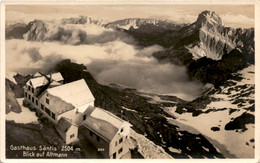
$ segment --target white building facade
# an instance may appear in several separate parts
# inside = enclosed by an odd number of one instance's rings
[[[38,72],[25,84],[24,91],[25,101],[29,103],[31,106],[39,111],[55,125],[58,132],[66,143],[69,144],[77,141],[79,132],[83,133],[84,135],[96,148],[105,158],[122,158],[125,154],[130,152],[126,141],[130,138],[130,124],[109,112],[100,108],[94,107],[94,103],[95,99],[86,83],[84,79],[65,84],[63,84],[64,79],[60,73],[45,75]],[[82,132],[78,130],[82,128]]]

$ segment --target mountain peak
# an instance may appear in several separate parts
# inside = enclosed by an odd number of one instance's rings
[[[207,22],[214,25],[222,25],[222,20],[215,12],[204,10],[206,11],[201,12],[198,17],[196,22],[199,23],[203,23],[203,24]]]

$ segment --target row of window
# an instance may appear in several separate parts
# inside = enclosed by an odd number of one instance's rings
[[[123,137],[119,139],[119,143],[120,145],[123,141]],[[119,145],[118,144],[117,140],[115,143],[115,146]]]
[[[122,147],[118,150],[118,154],[122,153],[123,151],[123,147]],[[113,159],[116,159],[117,152],[116,151],[113,155]]]
[[[29,99],[31,101],[33,102],[31,103],[35,103],[37,107],[38,105],[38,100],[29,94],[28,95],[25,91],[25,97]]]
[[[44,111],[51,117],[55,120],[56,116],[55,118],[55,113],[51,112],[46,106],[45,108],[43,104],[41,104],[41,109]]]
[[[34,88],[29,85],[28,86],[28,90],[32,92],[33,94],[34,92]]]
[[[55,113],[51,112],[46,106],[45,108],[43,104],[41,104],[41,110],[45,111],[47,114],[55,120],[56,116],[55,117]],[[31,96],[31,95],[25,92],[25,97],[27,98],[38,107],[38,100],[36,98],[32,97]],[[48,100],[48,105],[49,103],[49,98]],[[46,101],[47,103],[47,99],[46,97]]]

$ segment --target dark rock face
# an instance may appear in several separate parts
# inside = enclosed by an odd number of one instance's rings
[[[47,30],[43,21],[39,20],[35,20],[31,22],[30,22],[27,27],[29,29],[27,33],[24,35],[24,39],[29,40],[37,40],[41,41],[43,40],[45,35],[47,31]]]
[[[28,31],[28,28],[26,24],[22,23],[15,23],[17,24],[8,25],[7,24],[5,33],[6,39],[23,39],[23,35]]]
[[[16,99],[15,94],[13,91],[15,88],[15,84],[10,81],[11,80],[6,79],[6,113],[7,115],[10,111],[14,112],[19,113],[21,112],[21,108],[18,103]]]
[[[8,79],[4,80],[6,81],[6,114],[10,112],[10,111],[18,113],[22,112],[21,111],[21,109],[16,99],[16,98],[20,98],[24,97],[24,94],[23,87],[27,81],[32,77],[30,76],[23,76],[19,74],[18,74],[14,76],[14,78],[17,83],[18,84],[16,84],[12,82]]]
[[[218,127],[212,127],[211,130],[214,131],[219,131],[221,129]]]
[[[193,56],[193,58],[198,59],[203,57],[210,58],[214,60],[220,60],[224,54],[229,54],[232,50],[236,48],[247,53],[251,51],[248,49],[243,49],[245,43],[251,50],[255,48],[253,43],[249,44],[246,40],[250,40],[250,41],[254,40],[254,29],[237,29],[226,27],[222,24],[222,20],[215,12],[205,11],[198,15],[197,21],[192,24],[186,29],[187,33],[188,33],[186,37],[190,37],[195,34],[200,40],[195,40],[189,44],[185,46]]]
[[[243,113],[242,115],[237,117],[225,125],[225,130],[231,130],[242,129],[243,131],[247,130],[245,125],[247,124],[251,124],[249,123],[254,124],[255,122],[255,116],[251,114],[247,113]]]

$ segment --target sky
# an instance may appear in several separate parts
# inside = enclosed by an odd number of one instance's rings
[[[63,6],[55,5],[32,5],[34,6],[22,5],[17,6],[13,5],[8,5],[10,6],[6,6],[6,21],[22,21],[27,23],[35,19],[42,19],[47,20],[58,19],[66,17],[76,17],[80,15],[85,16],[90,16],[97,19],[101,19],[108,22],[128,18],[147,18],[166,19],[174,21],[178,23],[191,23],[195,21],[199,13],[205,10],[215,11],[222,18],[225,25],[233,27],[246,27],[244,28],[254,27],[254,5],[93,5],[77,6],[67,5]]]

